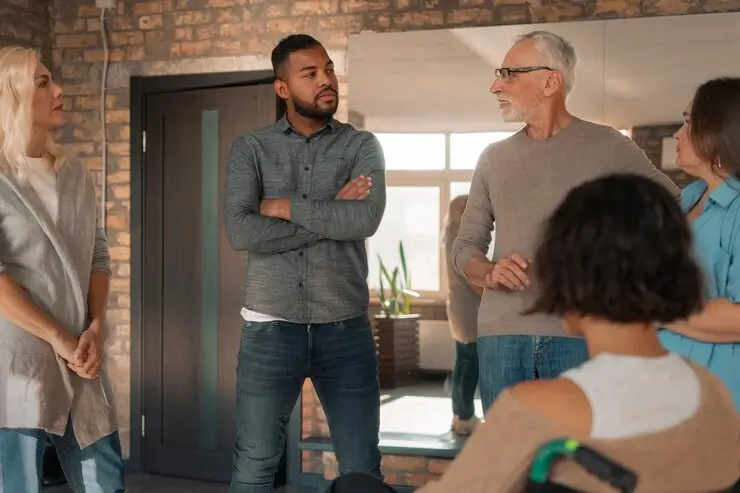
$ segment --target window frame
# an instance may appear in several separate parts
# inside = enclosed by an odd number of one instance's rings
[[[471,182],[475,169],[464,170],[451,168],[451,136],[459,134],[490,133],[509,133],[513,135],[516,131],[489,131],[485,132],[421,132],[417,133],[407,132],[373,132],[379,134],[431,134],[435,135],[444,134],[445,140],[445,167],[441,170],[386,170],[386,188],[399,187],[438,187],[440,194],[439,223],[440,241],[444,226],[444,222],[450,202],[453,198],[450,192],[451,184],[455,182]],[[438,246],[440,252],[438,270],[440,290],[436,291],[424,290],[416,290],[421,296],[414,301],[415,304],[432,304],[442,302],[446,300],[449,285],[446,273],[447,265],[446,255],[442,253],[443,248],[441,240]],[[370,288],[370,302],[377,305],[380,301],[374,289]],[[365,246],[369,248],[369,238]]]

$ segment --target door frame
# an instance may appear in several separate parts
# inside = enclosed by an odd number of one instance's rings
[[[130,258],[131,268],[130,277],[131,319],[130,390],[130,452],[128,460],[128,472],[146,472],[142,432],[142,417],[144,413],[144,390],[146,371],[144,356],[144,314],[146,309],[144,297],[143,274],[144,263],[143,219],[146,214],[143,139],[146,110],[145,105],[146,97],[150,94],[273,83],[274,75],[272,70],[216,73],[154,76],[131,76],[130,81],[130,176],[131,204],[130,219],[131,253]],[[301,483],[301,453],[299,446],[301,435],[301,398],[300,395],[291,415],[286,444],[286,480],[288,484],[297,485]],[[285,111],[284,103],[276,97],[278,119]]]

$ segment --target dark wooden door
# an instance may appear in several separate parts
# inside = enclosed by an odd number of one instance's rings
[[[235,138],[247,131],[276,121],[277,105],[273,85],[255,85],[148,95],[145,104],[146,138],[144,200],[144,410],[143,456],[145,472],[225,482],[230,480],[235,435],[236,367],[242,321],[240,317],[244,253],[233,252],[228,243],[222,220],[222,204],[228,154]]]

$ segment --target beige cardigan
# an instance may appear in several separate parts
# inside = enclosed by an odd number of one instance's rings
[[[533,459],[539,446],[551,440],[561,438],[574,438],[639,474],[637,493],[709,493],[722,491],[730,487],[740,476],[740,418],[727,391],[719,380],[705,370],[694,365],[702,386],[702,403],[693,417],[674,427],[658,433],[617,440],[590,440],[586,437],[571,436],[562,430],[559,425],[517,400],[509,391],[504,391],[486,416],[486,422],[480,426],[440,480],[426,484],[417,493],[521,493]],[[583,472],[579,466],[569,462],[562,462],[555,467],[551,478],[556,482],[591,493],[614,493],[615,490]]]
[[[74,336],[79,336],[88,326],[87,300],[91,271],[110,273],[110,260],[104,231],[97,226],[96,213],[98,204],[92,178],[82,164],[73,161],[57,172],[57,187],[59,198],[59,217],[55,225],[34,189],[27,183],[21,183],[4,172],[0,172],[0,273],[5,273],[28,292],[31,299],[55,319]],[[104,373],[96,380],[82,379],[68,369],[64,360],[56,355],[49,344],[0,317],[0,428],[28,428],[43,429],[50,433],[63,435],[70,415],[79,444],[84,447],[116,430],[117,426],[111,391]]]

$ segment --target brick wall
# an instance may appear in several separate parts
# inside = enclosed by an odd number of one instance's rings
[[[345,64],[349,35],[364,30],[389,31],[645,16],[740,10],[739,0],[588,0],[584,1],[488,0],[122,0],[111,14],[108,23],[112,62],[109,75],[109,95],[106,99],[109,149],[108,204],[108,230],[115,270],[110,306],[109,369],[113,377],[120,416],[124,429],[124,448],[128,450],[129,399],[130,305],[129,169],[130,165],[129,142],[128,80],[131,75],[147,75],[268,69],[271,50],[277,40],[286,34],[299,31],[313,33],[327,46],[341,67]],[[99,170],[101,127],[97,116],[102,60],[99,14],[92,1],[54,0],[54,64],[66,91],[65,104],[70,122],[63,134],[64,141],[71,144],[92,170]],[[309,392],[304,408],[306,426],[321,428],[321,413]],[[408,461],[408,471],[415,471],[411,477],[425,478],[437,462],[416,463],[418,458],[401,458],[388,461]],[[347,119],[347,91],[346,74],[341,74],[341,86],[339,119]],[[305,460],[304,470],[324,472],[323,461]],[[12,0],[14,6],[33,0]]]
[[[672,137],[675,132],[680,128],[681,124],[675,124],[653,125],[633,127],[631,134],[632,138],[637,145],[643,149],[653,164],[660,169],[662,166],[662,142],[665,137]],[[684,187],[695,179],[681,170],[672,169],[663,171],[680,187]]]
[[[41,49],[43,62],[51,64],[51,50],[52,46],[50,0],[1,0],[0,5],[0,45],[17,44],[24,46]]]

